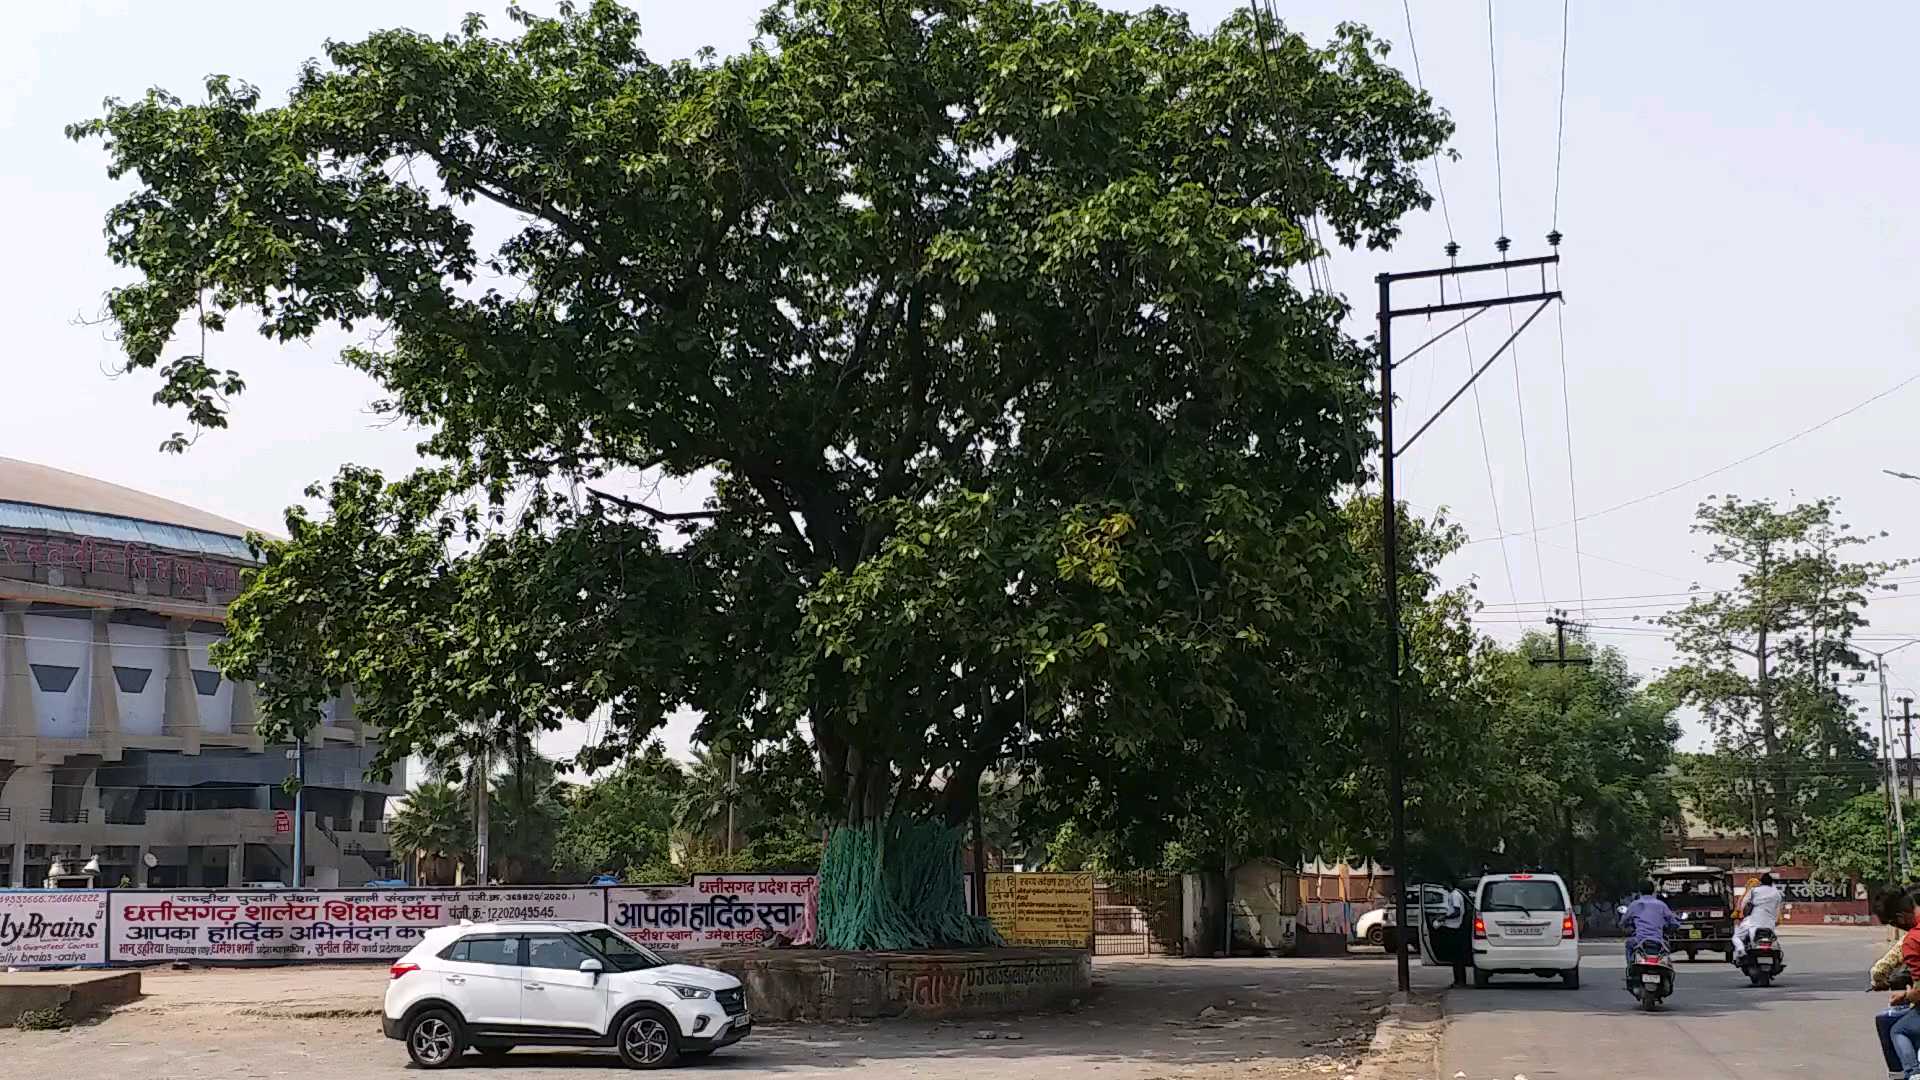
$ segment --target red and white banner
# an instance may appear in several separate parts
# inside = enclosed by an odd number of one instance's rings
[[[106,928],[108,901],[105,891],[0,891],[0,968],[93,965],[106,963]]]
[[[617,887],[608,890],[606,910],[608,924],[638,941],[664,950],[737,943],[756,943],[778,932],[797,945],[811,943],[817,915],[817,877],[813,875],[697,875],[690,885]]]
[[[534,888],[275,891],[112,891],[109,959],[116,962],[287,960],[349,960],[400,956],[416,945],[427,930],[466,919],[474,922],[547,919],[601,921],[606,911],[602,888]]]

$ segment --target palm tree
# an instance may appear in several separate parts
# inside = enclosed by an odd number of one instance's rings
[[[457,862],[467,853],[471,829],[468,813],[469,800],[462,789],[439,779],[429,779],[408,793],[402,806],[392,816],[388,830],[395,850],[405,852],[420,862],[423,885],[430,865],[445,861]]]
[[[494,867],[500,868],[499,879],[508,882],[540,881],[551,874],[555,847],[566,811],[566,784],[559,779],[556,763],[525,743],[515,749],[504,770],[491,778],[491,829],[489,878]]]
[[[744,824],[741,819],[745,809],[741,804],[739,775],[735,759],[718,747],[708,745],[696,749],[686,782],[675,803],[675,826],[692,838],[724,840],[730,855],[733,840]],[[731,810],[734,820],[728,821]]]

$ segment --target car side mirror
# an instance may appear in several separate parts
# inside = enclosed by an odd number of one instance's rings
[[[588,973],[597,979],[598,975],[603,972],[604,967],[599,959],[589,958],[582,961],[579,966],[579,970],[585,973]]]

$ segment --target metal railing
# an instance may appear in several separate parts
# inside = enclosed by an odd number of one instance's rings
[[[12,808],[0,807],[0,821],[12,821]]]
[[[38,820],[43,823],[70,824],[84,824],[90,821],[90,812],[85,809],[70,811],[41,808],[38,812]]]

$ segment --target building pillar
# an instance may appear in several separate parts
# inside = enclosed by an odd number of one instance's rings
[[[110,612],[103,609],[91,613],[92,637],[90,649],[90,672],[89,735],[102,741],[112,757],[118,758],[120,738],[120,719],[118,705],[118,689],[113,668],[113,655],[109,631]]]
[[[32,738],[38,734],[30,670],[28,665],[24,613],[30,605],[25,601],[6,601],[0,608],[0,674],[0,729],[0,737]]]
[[[227,866],[227,888],[236,888],[245,881],[244,842],[232,844],[228,847]]]
[[[259,753],[262,745],[256,734],[258,719],[254,682],[248,681],[233,681],[232,686],[231,713],[231,730],[233,734],[247,736],[251,749]]]
[[[146,845],[142,844],[137,846],[137,852],[134,862],[133,879],[136,888],[149,888],[150,876],[150,868],[147,862],[150,848]]]
[[[367,738],[367,732],[357,712],[353,687],[348,685],[341,687],[338,695],[335,724],[340,727],[346,728],[353,732],[359,745],[364,745]]]
[[[10,882],[13,889],[30,887],[24,880],[26,860],[25,830],[16,830],[10,867]],[[31,887],[39,887],[37,883]]]
[[[186,634],[192,620],[182,617],[169,619],[167,630],[165,703],[163,734],[181,739],[183,752],[194,756],[200,752],[201,734],[197,689],[194,683],[190,654],[187,648]]]

